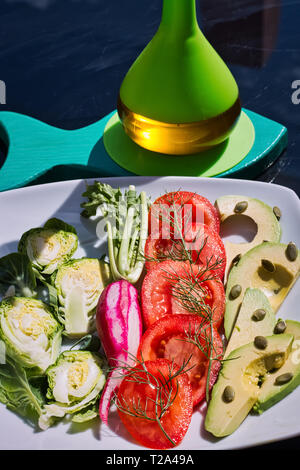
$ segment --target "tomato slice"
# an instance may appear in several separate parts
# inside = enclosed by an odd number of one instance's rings
[[[118,413],[122,422],[131,435],[141,444],[151,449],[165,449],[175,447],[181,442],[187,431],[191,420],[193,410],[192,401],[192,390],[187,373],[181,372],[176,364],[164,359],[160,359],[153,361],[147,361],[137,365],[128,372],[121,384],[118,392],[117,401]]]
[[[164,226],[168,229],[169,225],[173,226],[174,218],[175,213],[178,221],[182,227],[196,223],[200,223],[204,224],[214,231],[219,233],[220,229],[220,220],[218,211],[211,203],[208,199],[196,193],[184,191],[177,191],[168,193],[156,199],[152,205],[149,212],[149,234],[153,235],[155,233],[162,231]]]
[[[223,283],[218,279],[212,279],[213,275],[209,272],[203,273],[201,266],[195,265],[191,265],[187,262],[173,261],[164,261],[159,263],[148,272],[145,277],[142,285],[141,294],[142,309],[144,324],[148,327],[156,321],[166,315],[175,314],[191,314],[191,312],[199,313],[189,300],[191,296],[186,295],[190,290],[193,294],[191,299],[197,301],[197,298],[211,308],[212,318],[213,325],[217,328],[221,325],[223,319],[225,307],[225,295]],[[203,310],[202,315],[207,317],[207,313]],[[197,302],[198,309],[201,302]]]
[[[211,330],[210,326],[206,324],[196,315],[168,315],[153,323],[145,332],[141,340],[138,353],[138,357],[146,361],[153,361],[159,358],[167,359],[174,362],[181,367],[184,362],[189,364],[186,367],[191,369],[187,371],[193,391],[193,406],[198,405],[205,397],[210,359],[210,352],[212,355],[211,366],[209,374],[209,389],[211,389],[218,375],[223,354],[223,345],[222,340],[216,329]]]
[[[218,233],[211,230],[206,226],[202,224],[193,224],[183,237],[179,236],[170,235],[166,239],[161,231],[159,234],[150,235],[147,239],[145,246],[146,269],[149,270],[160,261],[168,259],[178,260],[182,259],[187,260],[187,251],[190,256],[192,261],[196,264],[203,265],[207,265],[212,272],[222,279],[224,275],[226,264],[226,254],[224,245]]]

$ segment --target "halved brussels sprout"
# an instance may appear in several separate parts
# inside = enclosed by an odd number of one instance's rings
[[[0,339],[5,342],[7,354],[13,359],[25,367],[32,368],[36,368],[38,372],[44,372],[49,366],[55,362],[60,352],[62,333],[62,327],[55,318],[47,305],[40,301],[35,299],[22,297],[11,297],[0,302]]]
[[[22,235],[18,248],[20,253],[27,254],[32,264],[37,270],[43,274],[52,274],[61,264],[70,259],[76,250],[78,245],[78,238],[75,228],[58,219],[53,218],[53,219],[48,220],[42,228],[33,228]]]
[[[47,394],[47,398],[54,401],[45,405],[41,416],[39,420],[39,425],[41,429],[46,429],[52,425],[53,418],[62,418],[67,414],[75,415],[72,420],[81,422],[85,413],[87,420],[95,416],[90,407],[95,404],[104,385],[105,381],[105,376],[102,370],[102,360],[97,354],[86,351],[64,351],[58,358],[56,363],[48,368],[47,373],[49,387]],[[76,419],[76,412],[80,418]],[[83,414],[80,410],[85,410]]]
[[[53,276],[52,281],[58,293],[59,309],[59,316],[60,320],[65,326],[65,335],[73,337],[82,336],[95,330],[95,316],[97,304],[101,293],[105,286],[111,281],[111,277],[109,265],[101,260],[89,258],[81,258],[83,259],[71,260],[61,266]]]

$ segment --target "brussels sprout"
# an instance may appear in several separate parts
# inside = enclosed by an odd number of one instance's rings
[[[59,357],[54,365],[50,366],[47,371],[48,383],[49,387],[47,393],[47,398],[52,401],[44,406],[43,412],[39,420],[39,425],[41,429],[46,429],[51,426],[54,418],[62,418],[67,414],[74,414],[78,413],[79,419],[74,416],[74,421],[83,421],[83,414],[79,412],[85,409],[86,419],[90,419],[95,416],[94,412],[89,409],[98,399],[105,382],[105,376],[102,370],[102,361],[100,357],[94,353],[87,351],[64,351]]]
[[[57,322],[50,309],[47,305],[40,301],[35,299],[22,297],[11,297],[0,302],[0,339],[3,340],[6,346],[6,351],[9,356],[24,367],[31,368],[35,368],[39,373],[45,371],[49,366],[55,362],[60,352],[62,333],[62,326]]]
[[[70,259],[73,254],[76,250],[78,245],[78,239],[75,228],[58,219],[53,218],[47,221],[43,228],[34,228],[23,234],[19,243],[18,248],[19,252],[28,255],[29,258],[32,264],[37,270],[43,274],[51,274],[64,262]]]
[[[95,330],[95,316],[97,303],[101,293],[104,288],[110,281],[110,271],[109,267],[104,261],[90,258],[81,258],[83,259],[71,260],[61,266],[53,276],[52,281],[57,291],[58,295],[59,308],[58,312],[60,321],[65,325],[65,334],[71,337],[82,336]]]

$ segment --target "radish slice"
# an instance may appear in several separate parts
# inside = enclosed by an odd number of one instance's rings
[[[126,280],[120,280],[109,285],[105,288],[100,297],[97,309],[96,320],[98,334],[110,366],[118,369],[111,372],[108,376],[105,387],[100,400],[99,413],[103,422],[107,424],[108,415],[111,399],[114,393],[121,383],[124,371],[121,367],[125,364],[131,368],[135,363],[135,359],[142,335],[142,320],[138,297],[138,293],[135,287]]]

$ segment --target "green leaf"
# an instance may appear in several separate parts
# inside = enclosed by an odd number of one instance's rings
[[[53,308],[55,314],[57,314],[58,310],[58,296],[56,288],[52,285],[43,280],[38,283],[37,288],[37,292],[36,297],[39,301],[40,300]]]
[[[80,214],[84,217],[88,218],[95,215],[99,206],[101,206],[105,204],[109,204],[111,206],[118,207],[119,202],[122,198],[122,194],[120,188],[116,189],[107,184],[95,181],[93,185],[87,185],[86,190],[81,196],[88,198],[88,202],[84,202],[80,205],[85,210]]]
[[[84,423],[89,421],[98,417],[98,402],[76,413],[72,416],[72,422],[79,423]]]
[[[6,405],[9,409],[22,416],[32,424],[36,424],[39,416],[41,415],[43,406],[45,401],[43,391],[42,378],[34,378],[30,379],[27,375],[26,370],[8,357],[6,357],[7,363],[0,365],[0,401]]]
[[[44,224],[44,228],[57,231],[62,230],[64,231],[73,233],[77,235],[77,232],[75,228],[71,225],[59,219],[55,218],[51,218]]]
[[[71,350],[75,349],[78,350],[84,350],[94,352],[98,352],[101,346],[101,343],[99,338],[98,337],[91,334],[88,334],[76,341],[70,349]]]
[[[12,253],[0,259],[0,294],[6,297],[11,297],[15,296],[20,297],[35,298],[51,306],[57,314],[58,307],[57,292],[54,286],[48,283],[39,272],[34,269],[27,255],[20,253]]]
[[[0,258],[0,294],[3,295],[7,294],[8,289],[11,289],[11,296],[32,297],[36,295],[36,278],[29,259],[27,255],[20,253],[13,253]]]

